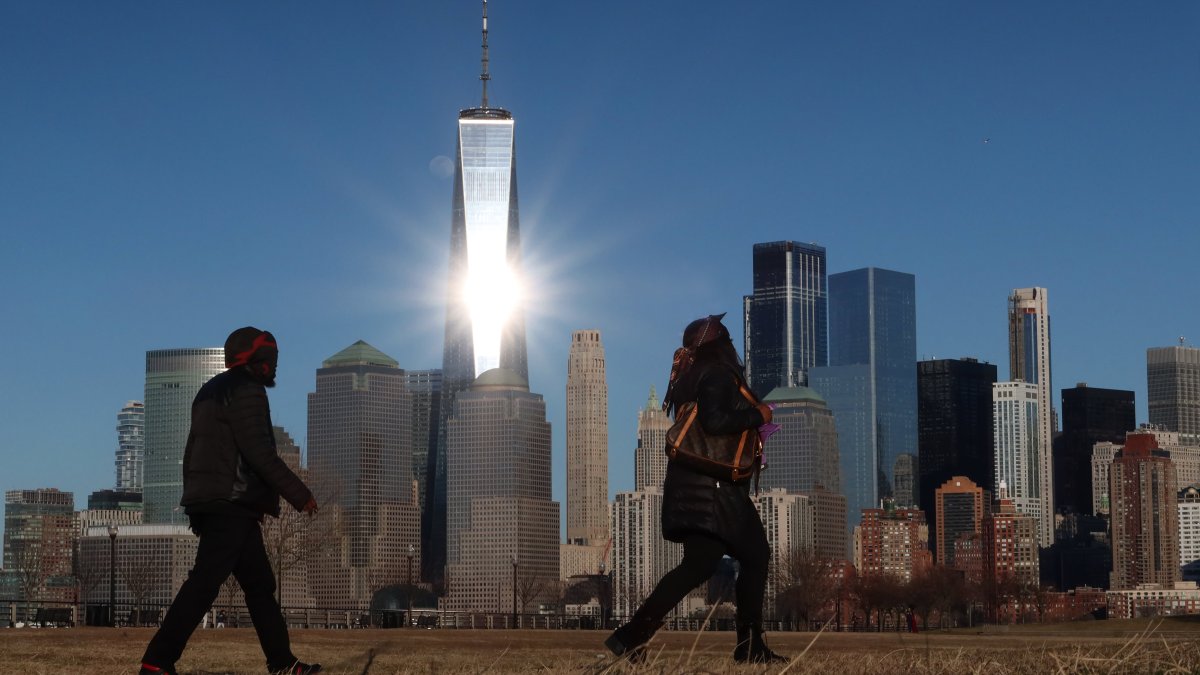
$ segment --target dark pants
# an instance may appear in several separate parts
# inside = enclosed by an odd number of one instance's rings
[[[276,582],[264,546],[259,522],[250,518],[205,514],[192,516],[192,527],[200,537],[195,563],[167,613],[158,631],[150,642],[143,657],[143,662],[162,667],[173,667],[183,651],[191,635],[218,596],[221,586],[232,573],[243,590],[247,605],[270,671],[289,668],[296,660],[291,651],[287,627],[274,596]]]
[[[694,588],[712,576],[722,557],[727,554],[739,561],[739,569],[735,589],[737,616],[737,624],[741,626],[760,625],[762,620],[762,609],[770,554],[767,540],[761,525],[756,519],[757,528],[749,525],[743,542],[733,547],[716,538],[702,535],[690,535],[684,542],[684,555],[680,564],[663,577],[635,614],[634,618],[650,621],[660,621]]]

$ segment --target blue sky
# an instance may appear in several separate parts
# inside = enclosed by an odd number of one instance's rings
[[[754,242],[792,239],[823,244],[831,273],[873,265],[917,275],[919,358],[975,356],[1007,370],[1005,298],[1013,287],[1049,288],[1055,390],[1077,383],[1136,390],[1139,422],[1145,420],[1145,348],[1200,340],[1195,294],[1200,234],[1200,5],[1189,2],[827,2],[495,2],[491,2],[491,102],[514,112],[524,255],[535,294],[529,311],[531,389],[545,395],[554,432],[556,499],[563,500],[565,368],[571,330],[597,327],[606,346],[610,395],[610,490],[632,489],[636,415],[652,384],[662,390],[682,326],[697,315],[726,311],[736,317],[751,283],[750,250]],[[305,398],[321,360],[362,338],[411,368],[439,367],[452,183],[438,168],[454,154],[456,111],[479,104],[479,3],[451,2],[6,3],[0,7],[0,403],[0,489],[52,486],[85,494],[112,485],[116,414],[126,400],[141,399],[146,349],[220,345],[229,330],[248,323],[271,329],[282,343],[279,385],[272,395],[275,419],[305,444]]]

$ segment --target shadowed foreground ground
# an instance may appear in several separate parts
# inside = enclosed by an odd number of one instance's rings
[[[913,634],[779,633],[767,636],[772,649],[797,658],[786,667],[736,667],[728,656],[734,639],[731,633],[661,633],[654,642],[659,648],[647,665],[636,667],[614,661],[601,646],[605,633],[595,631],[371,630],[292,630],[294,650],[303,658],[322,662],[333,675],[360,675],[372,657],[369,675],[401,673],[695,673],[837,673],[841,675],[884,673],[1094,673],[1200,672],[1200,621],[1160,621],[1114,621]],[[0,629],[0,673],[107,675],[136,673],[139,657],[152,632],[148,629]],[[219,673],[253,674],[265,672],[253,629],[198,630],[179,665],[183,674]]]

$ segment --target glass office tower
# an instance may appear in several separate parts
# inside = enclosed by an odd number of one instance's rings
[[[876,508],[883,497],[894,497],[896,464],[907,465],[917,453],[917,419],[915,277],[910,274],[877,268],[865,268],[832,275],[828,277],[830,365],[810,370],[810,386],[824,398],[834,414],[838,434],[843,486],[847,498],[848,526],[858,522],[863,508]],[[911,495],[919,488],[905,490]]]
[[[179,503],[182,496],[182,463],[191,423],[191,405],[202,384],[225,370],[223,347],[156,350],[147,352],[144,398],[144,461],[143,466],[144,524],[187,523]]]
[[[827,317],[828,307],[825,248],[821,246],[788,241],[754,244],[753,250],[753,294],[743,298],[746,371],[752,390],[764,398],[773,388],[805,386],[809,368],[828,364]]]

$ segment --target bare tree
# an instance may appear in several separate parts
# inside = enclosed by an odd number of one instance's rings
[[[326,508],[311,516],[295,510],[283,502],[279,518],[265,518],[262,527],[264,544],[276,581],[276,600],[282,604],[282,591],[285,575],[317,559],[324,551],[340,542],[341,526],[340,514],[333,508]],[[338,491],[323,484],[314,490],[315,497],[320,506],[336,504]]]
[[[521,614],[525,614],[528,604],[546,593],[551,587],[554,580],[536,572],[522,569],[518,573],[516,581],[516,595]]]
[[[134,612],[131,615],[131,624],[140,626],[144,621],[143,613],[146,601],[156,588],[162,584],[163,576],[161,568],[148,558],[135,557],[126,561],[119,572],[122,582],[130,594]]]
[[[832,560],[822,557],[812,549],[796,548],[772,565],[772,578],[776,592],[775,601],[777,614],[790,622],[794,617],[804,628],[835,598],[837,589],[836,570]]]

